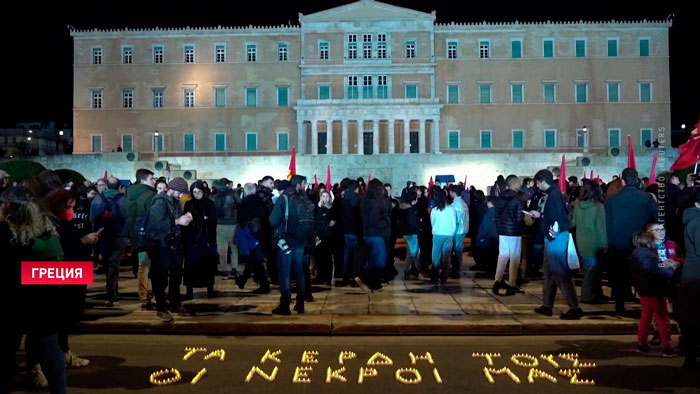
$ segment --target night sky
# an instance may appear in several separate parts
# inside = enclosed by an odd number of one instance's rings
[[[203,26],[232,26],[298,24],[298,13],[308,14],[350,2],[337,0],[293,2],[192,0],[188,1],[132,1],[99,0],[94,1],[38,3],[29,1],[13,2],[11,11],[4,10],[6,30],[3,46],[5,79],[3,83],[6,87],[0,97],[3,110],[0,115],[0,127],[11,126],[18,122],[48,121],[55,120],[60,127],[72,127],[72,41],[67,26],[71,25],[78,29],[107,28],[133,28]],[[691,12],[691,2],[671,1],[549,1],[543,2],[521,1],[458,1],[453,0],[413,1],[388,0],[384,2],[426,12],[436,11],[438,23],[455,22],[547,21],[606,20],[664,20],[674,12],[673,26],[670,30],[670,56],[672,129],[679,129],[682,122],[691,128],[700,116],[700,37],[697,12]]]

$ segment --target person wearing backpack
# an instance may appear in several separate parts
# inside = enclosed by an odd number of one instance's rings
[[[138,219],[143,217],[144,213],[148,211],[151,205],[152,199],[156,195],[154,175],[152,171],[143,168],[136,171],[136,183],[131,185],[127,188],[126,201],[125,205],[126,211],[126,224],[133,254],[138,254],[138,258],[139,264],[137,273],[138,283],[138,294],[142,309],[151,309],[152,304],[148,289],[148,281],[151,264],[144,247],[139,249],[136,245],[137,241],[136,237],[137,233],[136,223]]]
[[[291,186],[287,188],[277,200],[275,204],[269,219],[272,227],[276,228],[275,233],[280,292],[281,294],[279,306],[272,311],[273,314],[290,315],[291,292],[290,275],[293,270],[296,278],[297,297],[294,309],[300,314],[304,313],[305,284],[304,273],[305,249],[311,241],[315,239],[314,205],[305,194],[306,184],[306,178],[296,174],[291,180]]]
[[[108,189],[96,197],[92,203],[90,213],[90,220],[95,229],[103,229],[97,245],[98,250],[108,263],[106,286],[107,298],[105,305],[111,307],[118,305],[118,283],[121,260],[126,250],[128,233],[126,223],[125,195],[119,192],[119,179],[110,176],[107,183]]]
[[[152,285],[156,303],[157,317],[165,323],[174,320],[170,311],[181,311],[180,301],[180,284],[182,276],[182,268],[181,234],[179,226],[187,226],[193,219],[191,212],[182,214],[179,198],[188,191],[187,181],[182,178],[178,177],[170,180],[168,193],[156,195],[153,199],[148,212],[147,221],[144,225],[148,241],[146,250],[151,263],[151,273]],[[169,305],[166,303],[165,290],[169,283],[168,295]]]

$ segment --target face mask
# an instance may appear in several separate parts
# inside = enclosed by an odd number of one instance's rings
[[[61,212],[60,217],[61,218],[69,222],[75,217],[74,210],[75,209],[71,208]]]

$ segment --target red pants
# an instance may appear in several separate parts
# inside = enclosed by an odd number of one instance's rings
[[[643,345],[647,345],[647,339],[651,324],[653,315],[656,315],[659,335],[662,343],[662,347],[666,348],[671,346],[671,324],[668,312],[668,306],[666,297],[648,296],[640,296],[642,310],[641,317],[638,328],[638,344]]]

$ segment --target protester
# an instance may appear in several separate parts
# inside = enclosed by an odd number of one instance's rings
[[[584,279],[581,291],[581,302],[591,304],[597,304],[605,302],[601,283],[602,269],[601,265],[604,251],[607,247],[607,240],[605,210],[603,203],[603,196],[601,188],[595,181],[583,179],[583,194],[575,203],[572,217],[571,226],[576,229],[576,244],[581,257],[584,274]]]
[[[447,204],[447,197],[445,193],[442,189],[435,189],[433,192],[433,197],[437,206],[430,212],[433,240],[431,282],[436,284],[439,278],[441,284],[445,284],[447,280],[453,243],[454,236],[457,230],[457,215],[453,206]]]
[[[188,191],[187,182],[182,178],[178,177],[170,180],[168,193],[155,195],[148,211],[148,217],[145,231],[148,239],[147,253],[151,263],[151,278],[153,290],[156,301],[156,315],[162,322],[169,322],[173,320],[172,312],[182,312],[180,294],[180,287],[182,276],[181,226],[188,226],[193,219],[191,213],[182,214],[180,203],[178,199]],[[169,305],[166,301],[165,289],[169,287],[168,297]]]
[[[544,251],[545,257],[544,272],[545,278],[543,286],[543,305],[535,309],[535,312],[548,316],[552,316],[552,310],[556,295],[557,288],[560,289],[570,309],[559,317],[565,320],[574,320],[579,319],[583,316],[583,312],[580,308],[571,272],[567,259],[567,251],[570,239],[569,231],[571,227],[568,215],[568,208],[567,199],[554,182],[552,173],[547,170],[539,170],[535,176],[536,186],[548,195],[542,212],[534,210],[529,212],[531,216],[539,220],[545,236],[545,247]]]
[[[416,189],[411,188],[404,196],[400,206],[399,220],[401,232],[407,245],[406,262],[404,276],[404,280],[414,277],[417,278],[419,273],[417,265],[417,258],[419,253],[418,240],[418,235],[420,231],[420,220],[416,208],[418,201],[418,194]]]
[[[315,210],[316,232],[317,239],[316,240],[315,258],[316,268],[316,277],[313,284],[326,284],[330,286],[333,274],[332,247],[331,231],[336,222],[332,218],[332,200],[329,191],[323,191],[320,195],[319,201]]]
[[[369,260],[365,263],[359,276],[355,278],[356,283],[365,291],[378,290],[382,288],[381,281],[381,273],[387,259],[387,252],[386,247],[389,241],[391,229],[391,206],[389,201],[385,194],[382,182],[375,178],[369,181],[367,191],[362,202],[362,212],[363,238],[369,249]]]
[[[433,241],[430,213],[430,207],[435,204],[428,196],[428,189],[422,186],[417,189],[418,201],[416,205],[416,209],[421,225],[418,238],[418,247],[421,252],[419,255],[419,272],[425,275],[430,275],[428,268],[432,263],[432,239]]]
[[[209,197],[209,189],[200,181],[196,181],[190,187],[190,193],[194,198],[185,204],[184,213],[190,213],[192,217],[191,223],[182,230],[184,264],[183,277],[186,288],[186,299],[190,300],[194,298],[193,289],[197,288],[206,287],[208,298],[214,298],[216,294],[214,288],[215,276],[219,259],[217,248],[217,216],[215,204]]]
[[[218,270],[225,279],[231,277],[238,268],[238,261],[239,253],[237,247],[233,241],[238,212],[234,197],[233,182],[226,178],[222,178],[216,183],[215,181],[216,192],[212,197],[216,208],[217,218],[217,246],[219,258]]]
[[[693,207],[686,209],[683,215],[683,222],[685,226],[685,233],[686,256],[675,297],[674,308],[674,319],[679,323],[684,341],[682,346],[685,359],[683,366],[687,368],[697,368],[698,349],[700,345],[700,250],[698,246],[700,242],[700,191],[695,191]]]
[[[637,171],[631,168],[624,169],[620,181],[623,187],[619,192],[608,199],[605,205],[606,215],[606,224],[609,252],[608,256],[612,287],[612,297],[616,303],[615,310],[617,314],[623,314],[625,301],[634,299],[631,290],[631,274],[628,263],[628,259],[633,249],[632,238],[633,234],[642,230],[644,225],[649,222],[656,221],[658,212],[657,205],[649,194],[642,191],[638,188],[639,182]]]
[[[674,270],[678,268],[679,263],[668,259],[662,259],[657,253],[655,240],[653,234],[640,232],[633,235],[633,243],[636,247],[630,258],[630,265],[633,276],[635,289],[640,297],[642,312],[638,328],[637,339],[638,343],[637,350],[642,353],[646,353],[650,351],[647,340],[653,316],[656,318],[662,345],[662,356],[674,358],[675,354],[671,346],[671,324],[668,311],[668,301],[666,297],[669,290],[668,286]]]
[[[456,219],[456,229],[453,238],[453,243],[454,259],[452,259],[451,276],[454,279],[460,279],[462,269],[463,253],[464,239],[469,230],[469,210],[467,204],[460,196],[462,191],[461,187],[452,184],[449,189],[449,194],[453,201],[451,205],[455,209]]]
[[[473,256],[477,269],[485,271],[487,276],[492,276],[495,274],[499,251],[498,245],[499,237],[495,221],[495,202],[497,198],[489,195],[486,199],[487,210],[482,219],[477,234],[474,239],[476,240],[473,246]]]
[[[160,179],[160,178],[156,181],[155,185],[157,195],[158,194],[167,194],[168,190],[168,184],[166,179]]]
[[[517,276],[521,258],[522,236],[524,224],[523,213],[525,206],[523,201],[518,195],[521,186],[519,178],[515,175],[509,175],[505,180],[507,189],[499,193],[494,213],[499,237],[499,257],[492,292],[499,296],[499,289],[506,289],[506,296],[524,292],[517,286]],[[507,264],[509,268],[509,286],[503,279]]]
[[[147,254],[145,249],[139,250],[136,246],[136,240],[137,230],[136,228],[137,220],[143,216],[151,207],[152,200],[156,194],[153,172],[147,169],[140,169],[136,171],[136,183],[131,185],[127,189],[127,199],[125,207],[127,212],[126,223],[132,250],[132,254],[138,253],[138,269],[137,273],[138,285],[138,295],[142,309],[153,309],[153,305],[151,301],[151,296],[148,291],[149,273],[151,266],[151,262]]]

